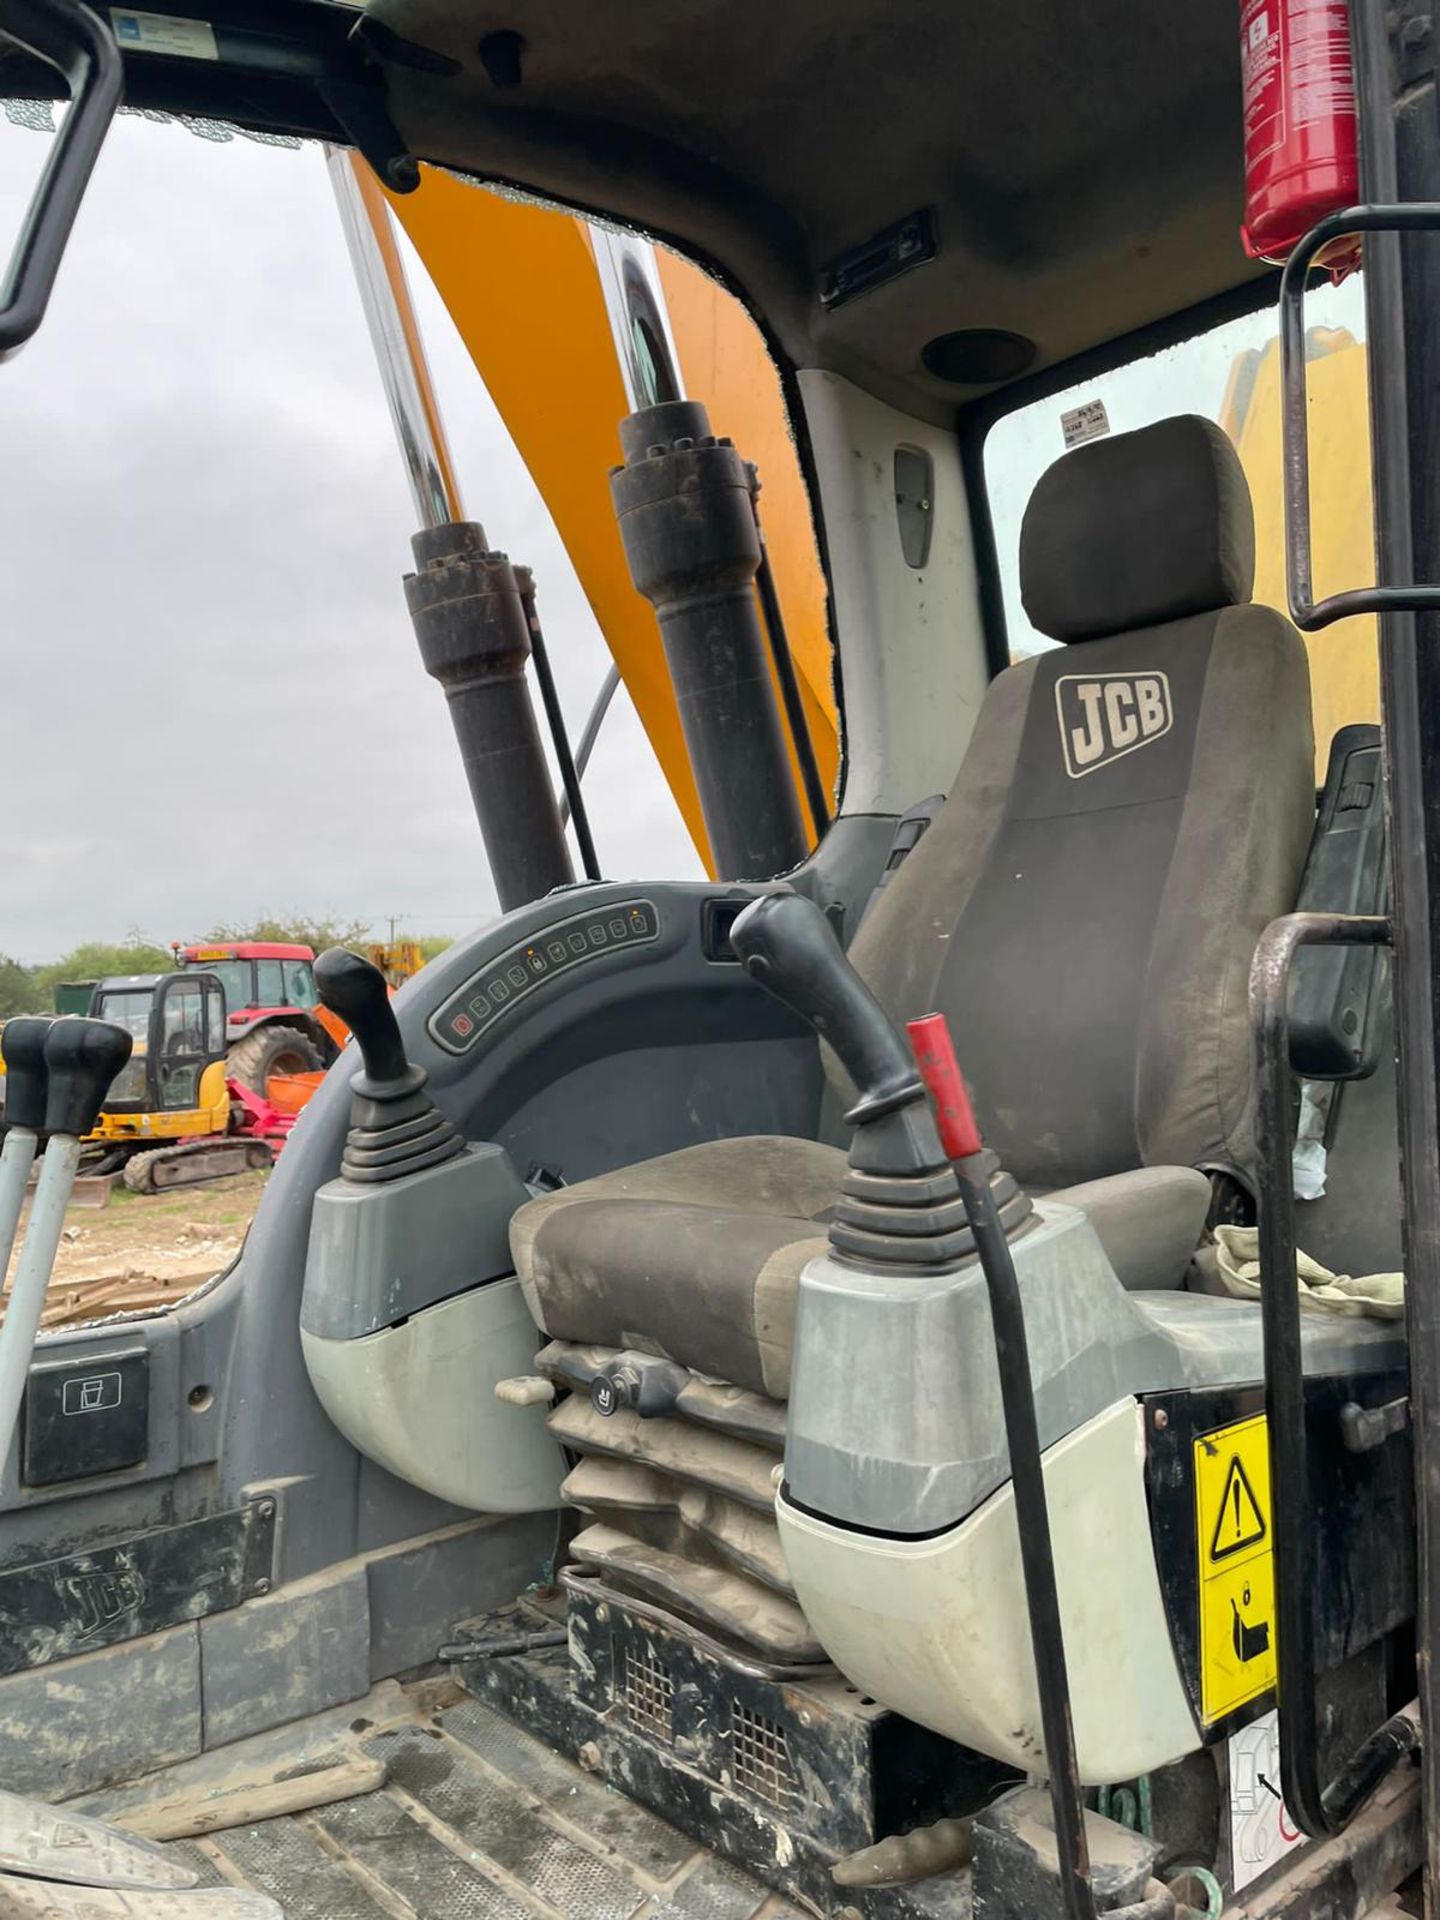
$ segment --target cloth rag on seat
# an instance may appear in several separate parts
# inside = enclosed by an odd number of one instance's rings
[[[1302,1308],[1339,1314],[1397,1320],[1404,1316],[1404,1273],[1385,1272],[1359,1276],[1337,1275],[1297,1248],[1297,1280]],[[1215,1229],[1219,1273],[1227,1292],[1236,1297],[1257,1300],[1262,1292],[1257,1228],[1219,1224]]]

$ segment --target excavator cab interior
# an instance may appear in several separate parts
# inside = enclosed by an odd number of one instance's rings
[[[207,0],[92,13],[77,0],[0,0],[0,95],[72,102],[0,298],[0,355],[39,326],[84,187],[117,104],[352,148],[397,198],[431,165],[651,234],[724,278],[763,327],[783,383],[826,569],[844,760],[834,796],[797,779],[760,624],[764,562],[744,455],[663,370],[663,327],[645,315],[646,394],[617,428],[611,493],[633,585],[649,600],[703,810],[710,879],[572,878],[523,672],[543,664],[532,590],[472,522],[419,532],[405,592],[426,669],[444,684],[504,912],[391,993],[373,963],[336,949],[315,962],[319,996],[354,1034],[283,1153],[239,1260],[180,1307],[40,1338],[0,1475],[0,1788],[121,1821],[265,1763],[289,1787],[337,1765],[354,1794],[284,1801],[116,1879],[168,1914],[823,1916],[827,1920],[1207,1920],[1436,1911],[1440,1797],[1435,1781],[1440,1225],[1432,926],[1440,891],[1440,521],[1436,521],[1440,48],[1422,0],[969,5],[695,5]],[[1360,269],[1367,349],[1376,572],[1315,597],[1305,289]],[[1255,499],[1218,404],[1166,386],[1164,354],[1273,310],[1286,438],[1273,498]],[[1101,401],[1065,409],[1002,556],[985,449],[998,423],[1124,367],[1155,376],[1143,419],[1113,432]],[[1266,242],[1247,160],[1318,155],[1317,106],[1348,128],[1358,177]],[[71,1035],[7,1043],[12,1151],[65,1153]],[[1379,699],[1315,723],[1326,628],[1376,618]],[[16,1866],[0,1798],[0,1914],[145,1912],[64,1904],[48,1865]],[[1257,527],[1284,534],[1289,612],[1256,597]],[[1297,1185],[1297,1139],[1324,1147],[1324,1197]],[[1012,576],[1030,639],[1010,652],[1004,578]],[[1262,120],[1282,78],[1311,117]]]

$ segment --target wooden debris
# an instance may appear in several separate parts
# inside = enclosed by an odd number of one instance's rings
[[[117,1314],[169,1310],[214,1277],[218,1269],[212,1266],[177,1274],[158,1276],[133,1270],[81,1280],[51,1280],[41,1321],[42,1329],[72,1326]],[[8,1285],[4,1297],[8,1301]]]
[[[296,1814],[372,1792],[383,1786],[387,1772],[383,1761],[356,1754],[328,1767],[282,1779],[256,1780],[202,1789],[146,1803],[112,1816],[111,1823],[135,1836],[155,1841],[182,1840]]]

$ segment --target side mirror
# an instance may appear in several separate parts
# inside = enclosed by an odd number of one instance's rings
[[[71,103],[28,209],[0,290],[0,361],[10,358],[35,333],[43,318],[70,233],[97,157],[123,96],[123,61],[109,28],[80,0],[0,0],[0,34],[58,71],[69,84]]]

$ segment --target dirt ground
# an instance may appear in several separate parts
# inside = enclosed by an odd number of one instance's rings
[[[49,1292],[45,1321],[48,1326],[134,1308],[168,1305],[228,1266],[241,1245],[269,1175],[257,1171],[167,1194],[138,1196],[117,1183],[103,1209],[70,1208]]]

